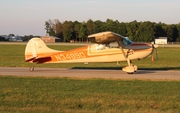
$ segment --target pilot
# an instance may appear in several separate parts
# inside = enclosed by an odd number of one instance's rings
[[[96,50],[101,50],[105,49],[105,45],[101,44],[99,44],[96,48]]]

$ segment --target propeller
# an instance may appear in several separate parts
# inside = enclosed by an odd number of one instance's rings
[[[158,56],[157,49],[159,45],[155,44],[152,44],[152,46],[155,51],[156,56],[156,60],[158,60]]]
[[[152,47],[155,51],[156,56],[156,60],[158,60],[158,56],[157,49],[159,45],[156,44],[155,39],[155,35],[153,38],[153,42]]]

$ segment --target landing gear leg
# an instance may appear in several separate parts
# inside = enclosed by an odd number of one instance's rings
[[[128,54],[126,55],[123,49],[123,47],[122,40],[121,42],[119,38],[117,38],[117,42],[122,52],[122,53],[128,64],[128,66],[122,68],[122,70],[128,73],[128,74],[132,74],[137,71],[137,66],[132,64],[132,63],[128,57]]]

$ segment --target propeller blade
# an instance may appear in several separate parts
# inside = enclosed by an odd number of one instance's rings
[[[156,56],[156,60],[158,60],[158,57],[157,48],[155,48]]]
[[[157,48],[160,46],[156,44],[155,37],[152,38],[154,38],[154,42],[153,40],[154,44],[152,44],[153,49],[155,49],[156,59],[157,61],[158,59],[158,57]]]
[[[156,60],[158,60],[158,56],[157,49],[159,45],[155,44],[152,45],[152,46],[155,51],[156,56]]]

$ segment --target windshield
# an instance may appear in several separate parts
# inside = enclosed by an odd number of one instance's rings
[[[130,45],[133,43],[128,37],[123,37],[123,43],[125,46]]]

